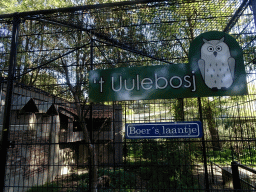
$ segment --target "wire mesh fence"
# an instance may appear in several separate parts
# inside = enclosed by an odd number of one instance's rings
[[[253,9],[253,4],[249,1],[231,0],[207,1],[134,1],[51,10],[29,12],[7,15],[0,15],[0,69],[1,85],[0,104],[1,150],[6,163],[1,167],[1,177],[4,182],[2,186],[4,191],[96,191],[139,191],[203,191],[207,190],[218,191],[234,189],[231,163],[235,161],[242,165],[239,169],[242,191],[255,191],[255,125],[256,121],[255,74],[255,42],[256,33]],[[234,37],[242,48],[247,81],[248,95],[240,96],[216,96],[212,97],[119,101],[92,103],[88,101],[89,71],[99,69],[112,69],[120,67],[130,67],[164,65],[188,63],[189,49],[190,44],[198,35],[208,31],[223,31]],[[125,134],[125,125],[131,123],[183,122],[202,121],[204,138],[156,139],[126,139]],[[243,166],[251,168],[245,170]]]

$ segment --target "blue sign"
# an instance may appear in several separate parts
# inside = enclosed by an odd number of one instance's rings
[[[147,139],[168,138],[201,138],[203,135],[202,127],[202,123],[199,121],[193,121],[191,122],[171,122],[149,123],[134,123],[126,124],[126,131],[125,129],[127,139]]]

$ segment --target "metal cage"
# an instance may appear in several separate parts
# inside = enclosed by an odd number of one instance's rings
[[[2,191],[157,191],[220,191],[234,189],[246,191],[254,191],[256,187],[255,180],[256,158],[255,146],[256,113],[255,82],[256,44],[256,6],[254,0],[220,0],[194,1],[186,0],[164,1],[152,1],[142,0],[92,5],[58,9],[17,13],[0,16],[0,102],[1,154],[3,158],[0,174]],[[149,100],[115,101],[92,103],[88,101],[89,75],[90,70],[126,67],[169,65],[188,63],[189,45],[199,35],[208,31],[221,31],[233,36],[242,48],[248,91],[248,95],[240,96],[219,96],[196,98],[182,98]],[[201,121],[203,125],[204,138],[184,139],[126,139],[125,134],[125,123],[179,122],[179,121]]]

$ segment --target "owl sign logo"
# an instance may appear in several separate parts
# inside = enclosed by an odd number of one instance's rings
[[[204,43],[202,47],[201,48],[201,59],[198,60],[198,65],[202,76],[207,86],[212,89],[215,88],[219,89],[224,88],[229,88],[233,83],[235,67],[235,59],[230,55],[230,51],[228,46],[224,41],[224,37],[219,40],[212,40],[208,41],[205,39],[203,39]]]
[[[191,44],[189,52],[189,59],[191,66],[192,70],[196,71],[202,79],[205,85],[201,85],[203,90],[205,86],[213,91],[228,91],[232,94],[227,95],[233,95],[232,93],[237,94],[234,92],[241,92],[238,94],[247,93],[246,78],[243,59],[242,50],[239,45],[234,38],[227,34],[222,32],[213,31],[202,34],[195,39]]]

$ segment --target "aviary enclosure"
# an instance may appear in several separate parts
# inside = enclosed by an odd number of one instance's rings
[[[1,191],[14,191],[222,191],[232,189],[247,191],[255,191],[256,155],[255,133],[256,127],[256,86],[255,82],[256,46],[256,35],[255,22],[256,6],[254,0],[191,0],[153,1],[141,0],[58,9],[0,15],[0,70],[1,84],[0,88],[1,159]],[[92,102],[88,96],[89,86],[89,71],[101,69],[116,69],[120,67],[130,67],[168,65],[176,65],[190,63],[188,58],[190,44],[198,35],[209,31],[217,31],[224,32],[235,38],[242,49],[248,94],[241,96],[229,96],[193,97],[185,98],[181,93],[180,98]],[[126,139],[125,134],[125,124],[131,123],[180,122],[201,121],[203,125],[203,138],[190,138]]]

